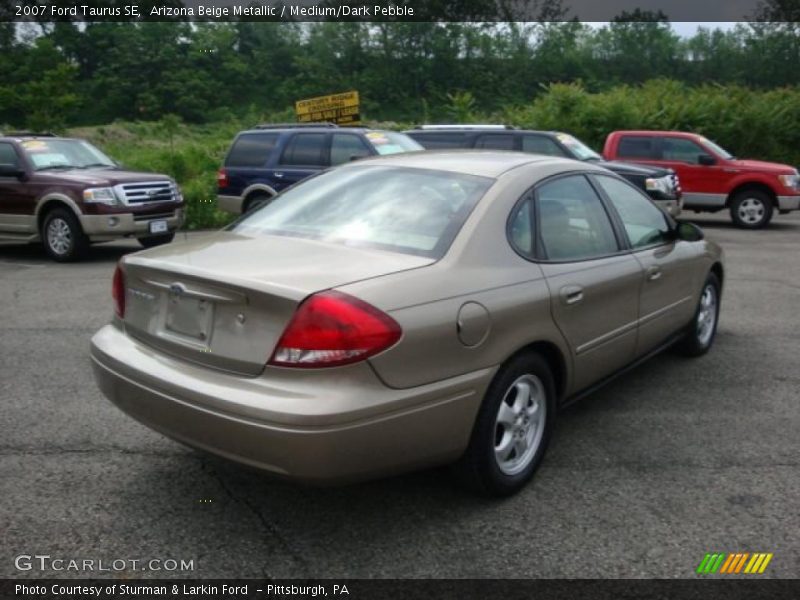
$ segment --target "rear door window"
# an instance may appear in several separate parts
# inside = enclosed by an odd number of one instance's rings
[[[461,148],[465,146],[466,137],[464,133],[456,132],[443,132],[429,133],[417,133],[409,135],[427,149]]]
[[[564,151],[559,147],[557,143],[547,136],[535,135],[523,135],[522,140],[522,151],[524,152],[562,157],[566,155]]]
[[[617,153],[620,158],[658,159],[656,148],[656,138],[648,136],[623,136],[620,140]]]
[[[479,136],[477,139],[474,147],[480,149],[508,150],[512,152],[515,148],[515,139],[513,135],[484,134]]]
[[[547,259],[557,261],[576,261],[612,255],[620,250],[611,221],[600,198],[589,183],[585,176],[576,175],[559,178],[541,185],[537,191],[539,234]]]
[[[326,134],[322,133],[301,133],[293,136],[287,144],[280,161],[282,165],[310,166],[321,167],[326,166],[324,158],[324,149]]]
[[[225,165],[232,167],[259,167],[264,166],[275,146],[278,137],[278,133],[255,133],[253,134],[242,134],[235,141],[226,158]]]

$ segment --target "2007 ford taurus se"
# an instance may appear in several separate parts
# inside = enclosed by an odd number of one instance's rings
[[[121,260],[112,282],[116,317],[91,340],[96,381],[110,400],[135,419],[181,442],[296,480],[319,483],[343,482],[453,462],[464,479],[486,494],[505,495],[522,488],[542,460],[559,406],[581,395],[624,368],[675,342],[689,356],[706,353],[715,337],[723,278],[722,252],[692,224],[677,224],[636,188],[603,168],[558,158],[495,152],[449,152],[400,155],[359,161],[323,173],[287,191],[219,233],[130,255]]]

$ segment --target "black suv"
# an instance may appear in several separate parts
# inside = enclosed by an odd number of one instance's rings
[[[502,125],[425,125],[403,132],[428,149],[462,148],[467,149],[484,149],[518,151],[563,157],[592,162],[618,174],[642,189],[664,210],[674,217],[680,213],[682,208],[681,191],[677,176],[673,170],[616,161],[605,161],[601,156],[575,137],[563,132],[524,130]]]
[[[324,169],[363,157],[424,150],[418,143],[402,133],[362,128],[339,128],[333,124],[284,124],[280,125],[263,125],[239,133],[234,140],[217,177],[218,184],[217,201],[221,209],[235,214],[247,212],[270,201],[273,196],[291,185]]]

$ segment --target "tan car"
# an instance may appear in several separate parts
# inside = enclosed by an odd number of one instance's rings
[[[705,353],[715,337],[723,278],[722,251],[694,225],[674,223],[640,191],[608,170],[571,160],[513,153],[450,151],[368,159],[327,171],[295,186],[222,232],[126,256],[114,275],[115,319],[92,338],[92,357],[97,383],[110,400],[135,419],[183,443],[302,482],[340,483],[452,462],[477,489],[496,495],[513,493],[528,481],[543,457],[559,406],[586,393],[616,373],[675,342],[690,356]]]

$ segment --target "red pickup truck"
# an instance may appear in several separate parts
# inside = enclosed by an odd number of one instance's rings
[[[800,209],[800,177],[796,168],[778,163],[738,159],[713,142],[699,134],[671,131],[616,131],[608,135],[602,154],[606,160],[622,160],[672,168],[678,175],[683,191],[683,208],[700,212],[715,212],[728,209],[735,225],[743,228],[754,229],[767,226],[776,210],[781,214]]]

